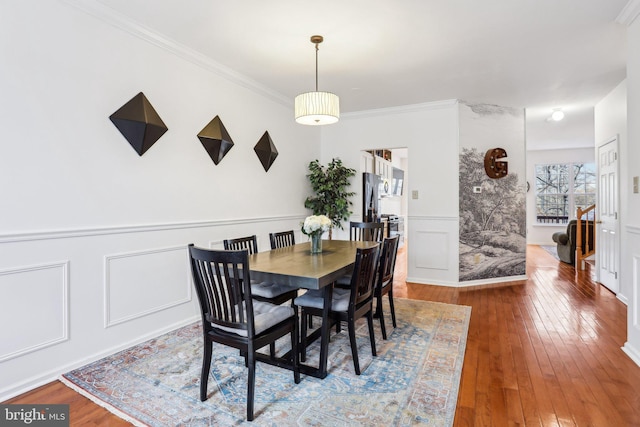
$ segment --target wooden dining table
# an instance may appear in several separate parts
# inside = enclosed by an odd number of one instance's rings
[[[322,290],[324,301],[321,327],[319,328],[321,341],[320,350],[319,366],[315,367],[300,363],[301,373],[324,379],[327,374],[327,367],[329,336],[331,324],[329,316],[334,282],[339,278],[350,273],[354,265],[357,248],[369,248],[379,243],[364,241],[322,240],[322,253],[310,254],[310,242],[303,243],[253,254],[249,258],[250,273],[252,280],[276,282],[304,289],[315,289]]]

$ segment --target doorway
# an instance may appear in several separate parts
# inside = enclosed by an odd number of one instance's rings
[[[617,136],[597,148],[598,182],[598,202],[596,208],[597,215],[596,228],[596,265],[598,277],[598,281],[615,293],[619,293],[619,285],[618,276],[620,253],[619,230],[619,183],[618,140]]]
[[[385,235],[399,235],[399,249],[397,263],[406,269],[408,225],[408,183],[409,179],[408,148],[375,148],[361,151],[360,169],[358,176],[362,177],[363,184],[356,184],[356,188],[363,188],[365,179],[369,179],[363,173],[374,175],[375,180],[378,184],[379,189],[376,193],[377,203],[375,210],[375,220],[380,220],[387,224]],[[367,221],[371,214],[371,201],[365,201],[363,196],[361,203],[361,212],[354,212],[355,216],[360,217],[362,221]]]

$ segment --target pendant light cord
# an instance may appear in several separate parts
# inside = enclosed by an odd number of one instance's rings
[[[318,43],[315,43],[316,57],[316,86],[316,92],[318,92],[318,52],[319,50]]]

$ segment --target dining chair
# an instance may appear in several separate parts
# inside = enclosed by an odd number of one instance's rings
[[[382,251],[380,256],[376,278],[376,283],[374,287],[374,297],[376,301],[376,309],[373,316],[379,318],[383,339],[387,341],[387,337],[384,319],[384,315],[382,305],[384,294],[388,296],[393,327],[397,328],[393,296],[393,282],[395,265],[399,240],[399,236],[392,236],[394,237],[385,238],[382,245]]]
[[[294,230],[290,230],[288,231],[269,233],[271,249],[275,249],[294,245],[295,241]]]
[[[382,242],[384,234],[384,223],[380,222],[358,222],[352,221],[349,223],[350,241],[371,241]],[[337,279],[335,285],[337,288],[349,288],[351,279],[350,274]],[[341,326],[337,325],[337,331],[339,332]]]
[[[351,221],[349,225],[350,236],[350,240],[355,241],[372,241],[381,242],[384,236],[384,223],[380,222],[357,222]]]
[[[297,295],[298,288],[294,288],[285,284],[262,282],[252,282],[252,292],[253,298],[259,301],[267,302],[278,305],[290,300],[292,301]],[[250,256],[258,252],[257,239],[256,235],[250,236],[223,240],[225,250],[247,250]]]
[[[373,323],[373,287],[379,255],[379,245],[368,248],[358,248],[356,254],[350,289],[344,289],[338,288],[333,290],[330,312],[331,323],[347,322],[347,326],[354,366],[356,375],[361,375],[355,332],[355,321],[365,316],[367,319],[372,356],[377,356],[376,352]],[[293,301],[300,309],[302,318],[308,315],[322,316],[324,299],[322,290],[310,290]],[[306,322],[302,322],[301,331],[301,360],[306,361],[307,332]]]
[[[250,236],[231,239],[225,239],[223,242],[225,250],[242,250],[244,249],[248,251],[250,255],[258,252],[257,239],[257,235],[252,235]]]
[[[200,383],[200,401],[207,401],[207,386],[213,350],[213,342],[239,349],[245,357],[245,363],[248,368],[247,401],[247,420],[252,421],[254,417],[254,399],[257,350],[289,334],[291,339],[291,348],[290,359],[279,359],[272,364],[293,370],[295,384],[300,383],[300,375],[298,359],[298,318],[293,306],[280,306],[254,300],[251,292],[248,254],[247,250],[225,251],[202,249],[189,244],[190,261],[194,284],[200,305],[202,319],[204,343],[204,352]],[[274,359],[266,359],[267,363]]]
[[[251,284],[253,298],[258,301],[272,303],[270,304],[280,305],[290,300],[293,308],[297,311],[297,307],[293,306],[293,300],[298,296],[298,289],[287,285],[271,282],[259,282],[253,281]],[[225,250],[246,250],[250,256],[258,252],[257,239],[255,234],[250,236],[223,240]],[[270,344],[270,354],[273,359],[276,356],[275,349],[275,343]]]

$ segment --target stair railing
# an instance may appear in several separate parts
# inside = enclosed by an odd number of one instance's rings
[[[580,267],[580,270],[584,270],[585,266],[585,259],[594,254],[595,254],[596,235],[595,234],[595,209],[596,205],[595,204],[583,209],[579,207],[577,208],[576,241],[576,267]],[[584,238],[585,242],[585,247],[583,251],[582,246],[582,232],[584,228],[585,234]],[[590,234],[593,234],[593,239],[590,238]],[[589,215],[592,210],[593,214]],[[583,229],[583,224],[585,225]]]

